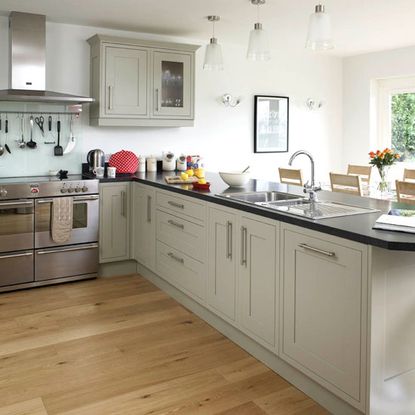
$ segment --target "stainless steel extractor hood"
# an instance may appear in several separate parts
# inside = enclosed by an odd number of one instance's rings
[[[46,17],[41,15],[17,12],[11,12],[9,25],[10,61],[9,84],[9,89],[5,90],[0,90],[0,101],[38,102],[43,103],[77,104],[90,103],[94,101],[93,98],[68,94],[57,92],[47,91],[45,82],[46,76]]]

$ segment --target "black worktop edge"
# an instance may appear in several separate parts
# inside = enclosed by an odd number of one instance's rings
[[[105,177],[98,180],[102,183],[136,182],[198,199],[249,213],[316,231],[368,245],[389,250],[398,251],[415,251],[415,242],[408,242],[388,241],[365,235],[325,225],[320,221],[314,221],[266,209],[256,206],[223,198],[208,192],[198,191],[200,192],[186,190],[179,187],[175,187],[162,182],[142,178],[129,174],[121,174],[114,178]]]

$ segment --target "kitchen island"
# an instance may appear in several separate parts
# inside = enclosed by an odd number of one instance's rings
[[[320,199],[379,210],[373,213],[314,221],[227,199],[216,194],[236,191],[227,187],[215,173],[206,175],[211,184],[211,193],[192,191],[190,186],[172,186],[165,183],[164,174],[142,174],[101,180],[101,188],[113,197],[117,186],[122,186],[122,221],[129,234],[117,236],[120,240],[124,237],[130,245],[119,258],[136,260],[139,272],[334,413],[343,414],[363,413],[380,415],[392,413],[405,414],[415,413],[415,326],[413,315],[415,304],[415,236],[371,229],[377,218],[391,208],[389,202],[319,191]],[[252,180],[242,191],[279,191],[302,195],[302,188],[261,181]],[[104,262],[111,263],[111,257],[103,254]]]

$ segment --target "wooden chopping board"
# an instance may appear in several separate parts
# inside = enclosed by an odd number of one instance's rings
[[[165,182],[166,180],[167,184],[192,184],[198,181],[198,178],[193,176],[194,177],[189,177],[188,179],[184,180],[179,176],[169,176],[165,177]]]

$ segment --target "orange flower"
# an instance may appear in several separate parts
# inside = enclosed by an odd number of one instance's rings
[[[400,155],[396,153],[395,155],[394,155],[396,159],[399,159],[400,157]]]
[[[379,156],[381,153],[378,149],[376,152],[376,156]]]
[[[373,158],[376,156],[374,152],[372,150],[369,154],[370,157]]]

